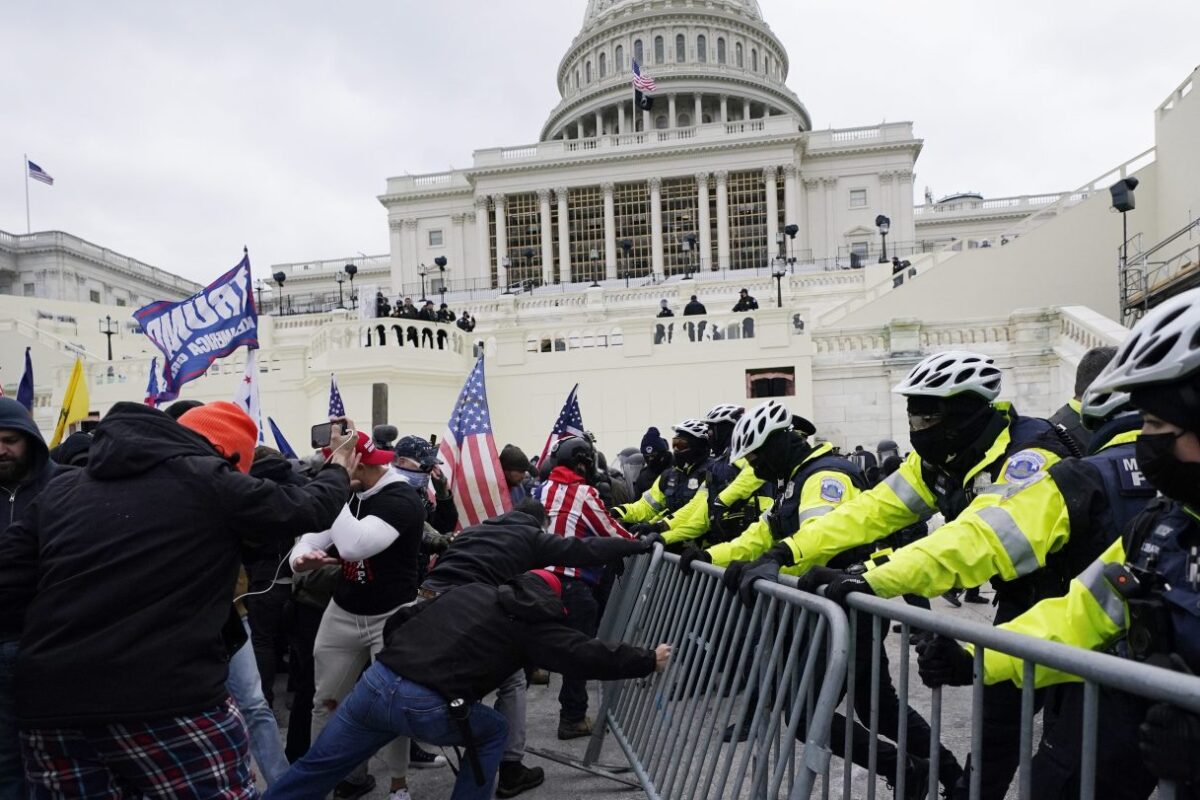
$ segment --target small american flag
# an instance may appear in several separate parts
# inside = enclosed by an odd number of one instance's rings
[[[632,64],[633,74],[633,85],[636,90],[650,95],[656,91],[656,84],[654,80],[651,76],[642,74],[638,60],[633,60]]]
[[[157,407],[159,400],[159,385],[157,373],[157,359],[156,357],[152,359],[150,368],[147,388],[144,403],[148,406]]]
[[[561,439],[569,436],[584,437],[585,433],[582,422],[580,409],[577,396],[578,384],[576,384],[569,394],[542,451],[539,463],[543,463],[555,443]]]
[[[345,416],[345,408],[337,385],[335,376],[331,372],[331,378],[328,413],[330,417],[341,417]]]
[[[27,159],[28,173],[29,177],[49,185],[54,185],[54,179],[37,164]]]
[[[459,513],[458,530],[476,525],[487,519],[511,510],[511,499],[503,474],[493,436],[486,394],[484,371],[484,357],[480,356],[460,394],[438,452],[446,465],[446,473]]]

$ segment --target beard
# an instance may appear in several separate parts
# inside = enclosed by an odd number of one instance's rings
[[[27,475],[31,465],[31,456],[26,455],[22,457],[5,456],[0,458],[0,484],[12,485],[21,482]]]

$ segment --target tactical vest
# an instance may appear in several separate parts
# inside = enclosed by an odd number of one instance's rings
[[[803,487],[810,477],[819,472],[826,471],[836,472],[847,476],[853,486],[861,490],[866,490],[866,481],[861,469],[843,456],[827,453],[804,463],[783,486],[770,510],[766,513],[765,518],[773,538],[777,541],[792,535],[798,530],[800,524],[799,509]]]
[[[1152,577],[1142,581],[1151,584],[1144,598],[1127,598],[1131,622],[1126,640],[1139,656],[1177,653],[1193,673],[1200,674],[1200,524],[1176,502],[1160,499],[1153,502],[1132,524],[1125,538],[1125,548],[1129,565],[1135,570]]]
[[[659,480],[659,489],[664,494],[665,514],[674,514],[684,507],[695,495],[705,482],[707,471],[716,459],[710,458],[696,466],[688,473],[678,467],[671,467],[663,473]]]
[[[720,526],[711,526],[705,539],[710,545],[735,539],[761,516],[759,500],[763,497],[774,497],[774,487],[765,483],[749,497],[737,501],[728,506],[724,506],[719,502],[721,493],[740,475],[742,468],[731,463],[727,458],[713,457],[707,476],[707,495],[709,520],[713,520],[720,516]]]

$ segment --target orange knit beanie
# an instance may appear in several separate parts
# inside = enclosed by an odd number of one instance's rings
[[[216,401],[187,411],[178,420],[180,424],[206,438],[223,457],[231,459],[236,455],[235,468],[244,473],[248,473],[251,467],[258,434],[256,425],[246,412],[232,402]]]

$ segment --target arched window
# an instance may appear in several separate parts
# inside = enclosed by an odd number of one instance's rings
[[[759,68],[759,62],[757,49],[752,49],[751,54],[751,67],[752,71],[757,72]]]
[[[601,53],[599,56],[598,66],[599,72],[599,77],[602,79],[607,76],[607,57],[605,53]]]
[[[735,46],[735,63],[738,68],[744,68],[743,46],[739,41]]]
[[[683,34],[677,34],[675,42],[675,63],[682,63],[686,61],[686,40]]]
[[[665,44],[662,36],[656,36],[654,42],[654,52],[655,64],[663,64],[665,61]]]
[[[768,75],[772,75],[772,62],[771,57],[768,53],[765,57],[765,71]]]
[[[703,34],[697,37],[697,61],[701,63],[707,63],[707,39]]]
[[[615,49],[614,67],[614,71],[618,73],[625,71],[624,56],[623,46],[617,45]]]
[[[592,65],[590,61],[585,63],[585,81],[590,84],[592,80]]]
[[[664,114],[661,114],[656,117],[655,122],[655,129],[667,129],[669,125],[668,117]]]
[[[727,61],[726,44],[724,37],[718,37],[717,42],[717,62],[724,65]]]
[[[634,45],[634,59],[640,64],[645,64],[643,48],[643,44],[641,40],[635,40]]]
[[[681,113],[678,117],[678,127],[685,128],[691,127],[692,124],[690,115],[686,113]]]

